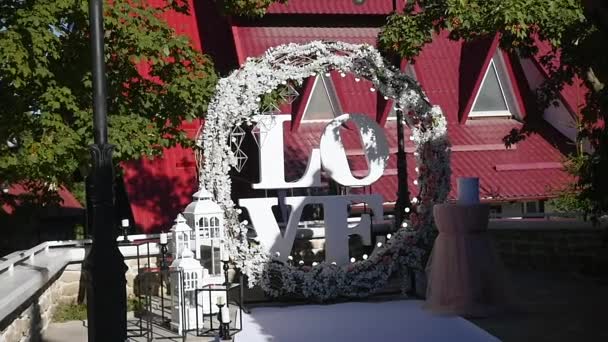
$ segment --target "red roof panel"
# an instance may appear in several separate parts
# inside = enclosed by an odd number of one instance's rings
[[[585,96],[587,95],[588,91],[583,82],[577,76],[572,80],[572,84],[564,84],[560,93],[561,99],[564,104],[570,111],[573,116],[580,116],[580,111],[586,104]],[[548,77],[549,73],[547,68],[540,63],[540,58],[545,55],[551,52],[552,48],[551,44],[547,41],[543,41],[537,38],[535,42],[539,50],[533,59],[541,72],[546,77]],[[560,54],[558,50],[557,55],[557,60],[553,60],[553,64],[557,67],[560,63]]]
[[[521,123],[511,120],[489,120],[485,122],[477,121],[470,125],[450,125],[449,132],[454,149],[460,146],[472,147],[469,151],[452,152],[452,184],[456,184],[457,177],[466,176],[480,177],[481,195],[484,199],[490,197],[496,200],[502,199],[547,198],[573,179],[563,170],[554,166],[563,160],[563,153],[544,139],[546,135],[557,134],[549,128],[541,130],[540,134],[532,135],[511,149],[496,149],[489,151],[481,149],[475,149],[475,145],[498,145],[502,143],[502,139],[510,129],[521,127]],[[318,147],[325,124],[319,122],[309,123],[303,122],[297,132],[287,133],[285,137],[285,146],[286,174],[290,181],[298,179],[303,173],[312,149]],[[384,129],[392,153],[384,176],[371,186],[371,191],[382,194],[386,201],[395,201],[397,188],[396,170],[397,166],[395,153],[397,145],[394,121],[389,121]],[[340,134],[347,153],[361,149],[357,132],[343,129]],[[364,156],[360,154],[348,156],[352,172],[360,176],[364,176],[367,168]],[[415,160],[412,153],[408,153],[408,171],[410,190],[414,196]],[[412,144],[408,140],[406,150],[411,151]],[[455,186],[449,196],[456,198]],[[510,170],[504,170],[504,165],[509,165]]]
[[[192,195],[196,189],[196,168],[193,150],[177,146],[164,151],[163,156],[152,160],[145,158],[123,164],[125,188],[128,194],[135,223],[141,230],[147,233],[155,231],[166,231],[171,228],[173,219],[180,213],[191,200]],[[189,137],[194,137],[201,122],[197,120],[190,123],[184,123],[183,128]]]
[[[248,57],[254,57],[262,55],[268,48],[289,43],[298,43],[302,44],[316,40],[327,40],[340,41],[359,44],[364,43],[375,45],[376,39],[379,29],[377,28],[353,28],[331,27],[243,27],[233,26],[233,31],[239,62],[242,63]]]
[[[475,98],[480,89],[483,77],[498,46],[498,36],[468,41],[463,43],[462,52],[459,65],[459,122],[465,122],[473,106]]]
[[[393,12],[393,0],[368,0],[359,5],[352,0],[290,0],[285,4],[274,3],[269,7],[267,12],[273,14],[342,14],[375,15],[384,15]],[[399,6],[402,6],[403,1],[399,1]]]
[[[554,165],[562,160],[563,153],[549,142],[564,140],[549,127],[530,137],[509,150],[496,147],[510,130],[521,127],[521,123],[511,120],[470,120],[465,124],[458,124],[458,115],[464,101],[472,96],[473,88],[463,81],[463,75],[479,74],[479,65],[489,54],[483,46],[476,49],[465,46],[462,41],[450,41],[445,34],[439,34],[432,43],[428,44],[416,60],[415,71],[419,81],[432,103],[440,105],[448,120],[448,132],[454,148],[452,155],[453,185],[458,176],[479,176],[481,181],[481,196],[499,199],[545,198],[572,179],[563,170],[553,167],[530,169],[518,165]],[[188,203],[195,186],[195,170],[190,152],[177,149],[168,150],[163,159],[134,163],[126,173],[125,177],[137,223],[147,229],[169,228],[171,219]],[[304,43],[316,40],[331,40],[359,43],[375,44],[378,28],[310,27],[242,27],[232,26],[238,60],[242,63],[248,57],[259,56],[271,47],[287,43]],[[311,149],[317,147],[325,123],[303,123],[293,133],[286,127],[285,140],[286,173],[289,181],[299,177],[305,169]],[[332,76],[338,97],[345,112],[376,115],[376,94],[369,91],[370,84],[365,81],[355,83],[350,74],[343,78],[333,72]],[[329,14],[354,14],[352,0],[342,1],[291,0],[288,5],[272,5],[270,13]],[[396,159],[392,154],[385,176],[371,186],[371,191],[381,193],[387,201],[394,201],[397,189]],[[351,152],[360,149],[359,135],[345,129],[342,138],[347,150]],[[354,171],[363,176],[367,167],[363,156],[350,152],[349,159]],[[392,151],[396,151],[395,121],[388,121],[385,130]],[[415,162],[412,154],[408,152],[408,170],[411,193],[416,194],[413,183]],[[391,0],[384,3],[368,1],[371,6],[390,6]],[[515,165],[510,171],[496,165]],[[411,149],[411,142],[407,141],[406,148]],[[455,196],[453,187],[451,197]]]
[[[373,86],[372,82],[361,78],[359,82],[355,82],[353,74],[348,74],[342,77],[336,72],[332,72],[332,78],[340,104],[344,113],[356,113],[365,114],[376,120],[376,106],[377,98],[376,93],[370,90]]]
[[[185,14],[172,11],[168,11],[161,16],[166,20],[170,27],[174,29],[177,34],[189,37],[193,46],[199,50],[201,50],[201,42],[197,25],[196,16],[189,14]],[[150,0],[146,3],[151,6],[158,7],[167,6],[167,0]],[[191,13],[194,11],[194,0],[185,0],[189,8]]]
[[[57,191],[61,201],[59,204],[59,208],[76,209],[82,209],[83,207],[80,203],[69,190],[62,186]],[[21,184],[14,184],[9,187],[7,195],[12,196],[18,196],[32,193],[30,190]],[[1,209],[8,214],[12,214],[16,210],[20,203],[3,203]]]

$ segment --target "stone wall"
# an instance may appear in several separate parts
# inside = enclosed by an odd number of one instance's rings
[[[41,341],[42,332],[47,328],[53,317],[55,310],[59,305],[80,303],[84,302],[86,298],[85,294],[86,282],[82,277],[82,263],[68,264],[60,274],[49,281],[49,285],[35,296],[26,302],[21,310],[5,320],[10,323],[0,327],[0,342],[12,342]],[[131,298],[137,290],[136,281],[138,272],[137,267],[137,258],[124,260],[129,269],[126,274],[127,284],[127,296]],[[140,268],[156,267],[157,260],[155,256],[150,258],[150,264],[147,258],[140,258]],[[142,280],[142,286],[146,286],[146,279]]]
[[[41,341],[42,332],[47,328],[52,319],[53,314],[62,297],[62,284],[58,279],[45,289],[40,295],[24,304],[25,309],[11,318],[12,322],[0,332],[0,342],[14,342]]]
[[[606,273],[608,269],[608,247],[605,241],[606,230],[602,228],[576,227],[555,229],[539,227],[533,228],[513,228],[490,229],[490,233],[493,237],[504,264],[509,268],[521,270],[538,270],[562,272],[580,272],[590,274],[597,274]]]

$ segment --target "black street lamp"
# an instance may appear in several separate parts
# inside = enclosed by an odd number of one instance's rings
[[[112,160],[113,146],[108,143],[107,130],[106,74],[105,70],[104,51],[103,0],[90,0],[89,6],[93,80],[94,144],[90,146],[92,169],[86,181],[87,199],[87,223],[89,231],[93,233],[93,243],[84,263],[84,267],[87,275],[88,341],[126,341],[126,284],[125,273],[127,269],[117,243],[117,230],[115,226],[114,183],[114,172]]]
[[[396,113],[397,137],[398,146],[397,157],[397,167],[398,179],[397,200],[394,207],[395,221],[395,228],[399,229],[404,220],[410,216],[405,211],[405,209],[410,207],[410,196],[408,183],[407,162],[405,148],[405,143],[403,117],[404,113],[400,108],[395,108]],[[395,55],[392,59],[394,66],[399,69],[400,67],[401,59]],[[392,1],[393,12],[397,13],[397,0]]]
[[[397,167],[398,181],[397,198],[394,209],[396,229],[400,229],[404,221],[409,218],[411,211],[410,193],[408,184],[407,159],[405,148],[405,143],[403,117],[404,114],[401,108],[396,108],[397,134],[398,147],[397,156]],[[411,270],[410,275],[410,288],[407,295],[416,296],[416,275],[415,270]],[[393,64],[399,69],[401,63],[401,59],[395,56],[392,60]],[[392,0],[393,12],[397,13],[397,0]]]
[[[397,160],[398,185],[397,194],[397,200],[394,208],[396,229],[399,229],[401,224],[407,217],[405,210],[410,204],[410,196],[408,184],[407,161],[406,157],[403,119],[403,111],[400,109],[396,109],[397,127],[397,139],[398,143]]]

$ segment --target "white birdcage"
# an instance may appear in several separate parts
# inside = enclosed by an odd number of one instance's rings
[[[184,216],[188,225],[193,229],[191,239],[194,242],[192,247],[196,256],[209,271],[210,276],[214,278],[217,277],[217,281],[223,282],[223,271],[221,263],[224,252],[224,212],[218,204],[213,199],[213,195],[201,185],[199,189],[193,196],[193,201],[184,209]]]

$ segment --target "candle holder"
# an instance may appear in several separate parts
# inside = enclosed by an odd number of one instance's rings
[[[220,327],[220,331],[219,336],[221,339],[222,340],[231,340],[230,329],[229,324],[231,323],[227,322],[227,323],[222,322]]]
[[[231,340],[230,331],[230,316],[229,312],[228,303],[225,304],[221,303],[215,304],[218,308],[218,312],[217,317],[220,323],[219,330],[219,336],[221,340]]]
[[[223,265],[224,275],[224,285],[228,286],[230,282],[229,281],[228,271],[230,266],[229,265],[230,260],[228,259],[223,259],[222,261]]]
[[[123,240],[122,242],[126,244],[131,243],[128,236],[129,220],[127,219],[123,219],[121,222],[121,227],[123,235]]]
[[[168,245],[167,241],[161,238],[160,245],[161,258],[160,269],[160,289],[161,311],[161,320],[162,324],[166,324],[168,322],[165,318],[165,309],[164,300],[165,290],[164,286],[165,282],[164,283],[165,276],[169,269],[169,266],[167,260],[168,249],[167,245]]]
[[[243,285],[242,283],[227,283],[221,284],[209,284],[195,290],[195,298],[197,308],[199,299],[203,301],[205,305],[216,305],[218,309],[217,315],[211,314],[203,320],[203,326],[199,325],[198,315],[196,320],[197,324],[196,328],[197,336],[212,337],[219,335],[222,340],[230,340],[234,335],[242,330],[243,300],[243,294],[240,290]],[[230,291],[238,292],[233,298],[233,305],[230,305],[228,300]],[[236,308],[236,314],[233,310],[234,315],[231,319],[230,308]],[[228,262],[224,262],[224,267],[228,266]],[[217,298],[214,304],[211,298]]]
[[[166,242],[161,242],[159,243],[160,247],[161,257],[161,262],[160,267],[162,271],[167,271],[169,268],[168,261],[167,263],[168,246],[167,248],[168,243]]]

